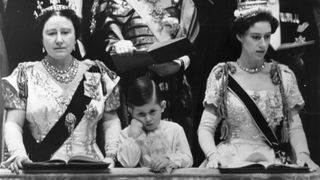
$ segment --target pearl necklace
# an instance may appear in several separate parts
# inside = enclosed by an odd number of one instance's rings
[[[60,70],[55,67],[52,64],[51,66],[47,58],[44,58],[42,62],[43,65],[49,74],[56,80],[61,83],[65,83],[66,84],[72,81],[75,77],[78,71],[79,62],[78,61],[73,59],[73,61],[71,65],[65,70]]]
[[[252,74],[255,73],[259,72],[265,68],[265,63],[263,63],[260,67],[254,68],[249,68],[243,67],[237,60],[236,62],[238,65],[240,69],[244,71]]]

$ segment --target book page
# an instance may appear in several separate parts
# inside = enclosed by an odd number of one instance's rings
[[[78,156],[74,156],[69,159],[68,164],[73,163],[104,163],[103,161],[97,160],[87,156],[76,155]]]
[[[270,168],[300,168],[302,167],[296,164],[271,164],[267,167]]]
[[[227,166],[226,166],[222,168],[251,168],[255,167],[266,168],[270,165],[271,165],[270,163],[265,161],[257,162],[246,161],[242,161],[240,162],[231,164]]]

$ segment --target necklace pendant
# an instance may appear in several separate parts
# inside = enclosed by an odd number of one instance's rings
[[[74,114],[72,113],[68,113],[65,118],[65,126],[67,127],[69,134],[73,132],[75,126],[76,118]]]

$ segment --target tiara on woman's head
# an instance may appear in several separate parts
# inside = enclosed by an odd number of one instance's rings
[[[238,0],[238,8],[234,11],[234,15],[236,19],[242,18],[246,18],[254,16],[259,13],[264,12],[269,13],[271,12],[267,5],[268,1],[269,0]]]
[[[34,14],[37,19],[40,15],[41,16],[47,12],[54,11],[68,10],[72,10],[74,11],[76,10],[76,6],[74,2],[75,1],[70,0],[66,0],[67,5],[61,4],[60,0],[50,0],[50,6],[44,8],[43,1],[37,0],[37,10],[34,11]]]

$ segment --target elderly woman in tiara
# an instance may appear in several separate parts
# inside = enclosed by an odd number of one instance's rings
[[[292,162],[300,166],[307,165],[312,172],[320,167],[311,160],[305,135],[299,115],[299,110],[304,106],[304,101],[299,91],[294,73],[286,66],[272,61],[267,63],[265,55],[269,46],[271,34],[277,29],[278,22],[272,15],[270,11],[267,7],[267,1],[247,1],[238,3],[238,8],[235,12],[236,17],[233,25],[233,29],[237,39],[241,44],[242,48],[240,57],[234,62],[227,62],[216,65],[212,70],[207,80],[207,85],[204,102],[204,110],[198,130],[199,143],[207,159],[201,166],[209,168],[217,168],[219,165],[223,167],[236,167],[247,164],[262,162],[272,164]],[[221,127],[221,136],[222,142],[216,145],[214,136],[217,127]],[[292,153],[291,159],[288,158],[289,149]],[[221,126],[217,125],[221,122]]]
[[[43,9],[40,3],[41,12],[37,18],[37,25],[36,29],[45,51],[45,55],[42,60],[35,62],[22,62],[9,76],[2,79],[2,88],[6,112],[4,130],[4,137],[10,156],[2,165],[15,172],[22,168],[24,163],[42,161],[53,159],[60,159],[67,161],[74,156],[80,155],[114,164],[114,160],[118,147],[118,141],[121,128],[119,119],[116,113],[119,104],[119,77],[105,66],[102,62],[89,60],[79,61],[72,55],[76,41],[79,36],[80,20],[70,6],[55,4]],[[105,143],[103,147],[96,145],[96,135],[100,135]],[[100,128],[96,129],[99,121]]]

